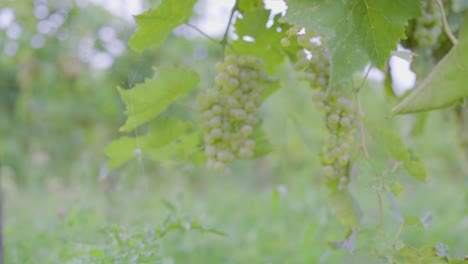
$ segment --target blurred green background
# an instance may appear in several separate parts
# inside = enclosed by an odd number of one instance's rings
[[[384,253],[392,248],[400,224],[394,218],[390,200],[383,200],[385,234],[378,238],[367,236],[365,230],[374,228],[377,223],[378,208],[375,188],[378,184],[378,175],[391,169],[391,162],[378,145],[368,142],[373,162],[358,162],[355,167],[351,188],[364,209],[363,231],[358,237],[355,254],[330,249],[327,242],[341,240],[347,230],[326,207],[326,191],[320,178],[320,163],[317,155],[325,135],[320,115],[311,102],[313,91],[294,79],[294,74],[287,62],[280,66],[279,74],[284,86],[266,101],[262,109],[264,117],[263,128],[276,151],[258,160],[237,162],[232,177],[222,177],[180,161],[175,164],[160,164],[147,160],[134,160],[122,168],[110,171],[106,169],[105,146],[118,136],[118,129],[124,122],[124,108],[116,89],[117,85],[127,89],[153,75],[152,67],[184,63],[194,65],[202,80],[198,89],[210,87],[214,73],[214,63],[222,58],[221,48],[207,39],[170,36],[161,47],[139,55],[126,48],[126,42],[133,32],[134,25],[94,4],[80,5],[73,1],[2,1],[0,5],[0,169],[4,207],[5,263],[321,263],[387,263],[385,258],[370,259],[369,248],[377,248]],[[449,111],[429,112],[422,132],[415,133],[415,116],[385,118],[390,107],[379,83],[369,82],[362,93],[362,103],[369,122],[386,124],[402,135],[406,143],[419,154],[429,170],[429,181],[425,184],[415,181],[400,169],[390,176],[388,181],[401,183],[405,188],[398,200],[400,213],[421,216],[429,212],[433,223],[427,228],[415,226],[405,227],[401,235],[403,242],[415,247],[432,246],[439,242],[447,244],[453,257],[468,254],[467,174],[463,170],[460,152],[456,138],[456,122]],[[160,238],[153,232],[172,225],[177,231]],[[193,98],[186,98],[187,105]]]

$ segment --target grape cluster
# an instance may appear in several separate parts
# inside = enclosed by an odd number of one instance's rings
[[[294,62],[294,67],[298,75],[298,78],[308,82],[313,89],[318,90],[313,99],[318,109],[323,113],[325,126],[328,132],[328,137],[320,155],[323,166],[323,174],[329,179],[338,182],[340,188],[345,187],[349,183],[350,159],[350,153],[351,147],[354,142],[355,133],[355,129],[360,116],[353,101],[346,96],[346,92],[342,86],[333,87],[333,91],[327,94],[330,68],[329,57],[326,48],[314,34],[314,33],[301,30],[296,27],[292,27],[287,33],[288,37],[281,40],[282,44],[290,44],[291,39],[295,34],[298,45],[302,48],[296,55],[296,59]]]
[[[422,1],[423,5],[423,11],[422,15],[418,18],[416,20],[414,35],[420,47],[430,47],[434,45],[437,41],[442,32],[442,19],[440,11],[437,5],[436,0],[426,0]]]
[[[229,174],[230,170],[226,165],[238,159],[244,159],[251,158],[254,154],[254,149],[256,144],[255,140],[250,137],[253,132],[253,126],[259,121],[259,106],[261,102],[261,96],[265,89],[263,84],[270,80],[266,73],[260,70],[264,62],[257,57],[245,55],[243,56],[227,55],[224,60],[216,65],[216,69],[217,73],[215,81],[215,87],[207,90],[197,98],[197,108],[200,115],[201,125],[204,135],[204,141],[205,145],[204,150],[207,157],[207,168],[220,173]]]
[[[320,89],[327,86],[329,77],[329,58],[328,54],[320,43],[319,40],[314,33],[297,27],[291,27],[287,32],[287,36],[281,40],[282,46],[289,46],[291,37],[295,36],[298,44],[302,49],[297,52],[294,67],[298,75],[298,79],[309,82],[310,86],[315,89]]]
[[[344,91],[340,91],[339,87],[328,96],[324,90],[318,91],[313,99],[317,106],[324,116],[325,126],[328,132],[328,136],[320,155],[323,166],[323,173],[328,179],[339,180],[339,186],[343,187],[347,185],[349,181],[350,159],[350,153],[351,147],[354,142],[355,134],[355,130],[357,126],[357,122],[361,117],[358,113],[357,108],[352,100],[342,95]]]

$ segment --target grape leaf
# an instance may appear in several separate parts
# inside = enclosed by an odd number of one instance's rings
[[[108,145],[105,149],[105,154],[110,158],[109,165],[108,163],[109,168],[115,168],[134,158],[137,154],[136,151],[139,145],[135,139],[131,137],[122,137],[116,140],[115,140]]]
[[[244,14],[243,18],[237,19],[235,25],[236,33],[239,37],[239,39],[233,42],[232,45],[236,52],[241,54],[252,55],[262,58],[267,65],[265,71],[272,72],[274,66],[280,64],[284,57],[282,53],[282,47],[280,43],[281,38],[284,37],[284,33],[278,32],[277,33],[276,28],[281,27],[285,28],[287,24],[282,24],[278,22],[279,14],[273,18],[274,23],[271,27],[267,28],[267,23],[269,19],[270,11],[258,8]],[[242,38],[244,37],[250,37],[254,39],[253,41],[247,41]]]
[[[404,143],[401,139],[398,134],[397,134],[391,130],[376,126],[370,123],[371,122],[366,122],[366,126],[367,130],[374,141],[378,145],[384,149],[394,160],[398,161],[403,162],[403,166],[408,173],[415,178],[423,182],[427,181],[427,172],[424,165],[420,160],[418,156],[407,148]]]
[[[119,166],[139,155],[151,154],[157,152],[176,140],[185,135],[192,125],[177,119],[167,118],[158,118],[150,129],[146,135],[137,138],[129,137],[122,137],[114,141],[107,146],[105,150],[106,155],[110,158],[109,167],[114,168]],[[167,155],[158,158],[167,157]]]
[[[412,113],[437,109],[449,106],[455,103],[464,97],[468,97],[468,86],[466,85],[468,81],[468,16],[465,16],[463,24],[460,30],[460,37],[458,43],[449,52],[433,69],[423,82],[419,85],[406,97],[397,105],[392,110],[391,115]]]
[[[126,123],[120,129],[120,131],[131,131],[140,125],[152,119],[162,112],[172,103],[179,98],[189,93],[199,83],[199,76],[191,69],[184,66],[182,67],[164,67],[158,68],[158,76],[152,79],[146,79],[144,83],[138,84],[133,88],[129,90],[125,90],[119,87],[117,87],[126,105],[126,110],[125,112],[128,117]]]
[[[329,206],[333,213],[335,213],[342,224],[348,225],[354,228],[359,228],[362,215],[362,210],[358,203],[348,190],[333,190],[328,197],[328,202]]]
[[[260,8],[262,8],[263,10],[264,5],[263,0],[238,0],[237,7],[240,12],[244,13],[248,12],[253,9]]]
[[[198,0],[163,0],[161,4],[155,9],[151,9],[148,11],[139,15],[135,16],[136,22],[139,27],[131,38],[128,43],[131,48],[140,52],[151,47],[156,47],[161,44],[174,28],[181,24],[188,22],[192,14],[193,7]]]
[[[257,158],[268,154],[275,150],[274,149],[274,148],[261,128],[259,123],[254,130],[254,132],[251,137],[255,140],[256,144],[256,146],[254,150],[254,154],[252,158]]]
[[[420,11],[420,1],[394,0],[335,0],[331,1],[321,0],[288,0],[288,12],[282,20],[317,32],[324,36],[328,44],[331,60],[331,71],[330,82],[332,86],[349,79],[355,71],[364,68],[369,59],[376,66],[383,70],[385,63],[401,38],[405,37],[404,32],[405,26],[408,20],[419,15]]]

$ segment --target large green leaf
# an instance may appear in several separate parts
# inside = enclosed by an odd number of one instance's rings
[[[237,53],[252,55],[262,58],[266,64],[266,70],[270,72],[283,60],[284,56],[282,52],[282,47],[280,43],[281,38],[285,36],[283,32],[277,32],[275,28],[287,26],[278,22],[279,14],[273,18],[274,23],[271,27],[267,28],[267,22],[269,21],[270,11],[262,8],[258,8],[244,14],[242,18],[237,19],[235,26],[236,33],[239,37],[239,39],[231,44]],[[249,37],[253,38],[253,41],[245,41],[243,37]]]
[[[126,105],[126,114],[128,118],[125,124],[120,129],[120,131],[131,131],[140,125],[151,120],[166,109],[170,104],[179,98],[189,93],[199,83],[199,77],[192,69],[185,67],[162,67],[158,69],[158,76],[152,79],[146,79],[144,83],[139,84],[129,90],[118,88],[122,98]]]
[[[287,13],[283,20],[293,24],[298,25],[317,32],[323,35],[327,41],[331,58],[331,86],[350,78],[354,72],[363,68],[369,60],[382,70],[392,50],[396,49],[396,44],[400,39],[405,37],[404,32],[405,25],[409,19],[418,16],[420,12],[420,1],[395,0],[289,0]]]
[[[465,17],[464,22],[460,30],[460,38],[458,44],[453,47],[450,51],[433,69],[424,81],[414,89],[411,93],[392,109],[392,115],[399,114],[403,114],[437,109],[449,106],[455,103],[464,97],[468,97],[468,17]]]
[[[152,9],[135,17],[138,26],[137,30],[128,43],[131,48],[140,52],[151,47],[156,47],[161,44],[174,28],[184,23],[188,22],[192,14],[193,8],[197,0],[163,0],[161,4],[156,9]]]

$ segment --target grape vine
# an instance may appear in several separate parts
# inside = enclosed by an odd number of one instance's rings
[[[170,10],[170,16],[178,18],[175,24],[158,24],[163,32],[171,32],[177,25],[185,24],[221,46],[224,59],[215,66],[216,78],[204,81],[213,83],[212,88],[205,89],[196,96],[196,131],[184,123],[171,122],[171,136],[161,137],[165,141],[157,145],[169,148],[175,140],[190,142],[191,152],[203,157],[196,161],[205,164],[206,168],[220,174],[231,174],[231,164],[238,160],[255,158],[261,144],[255,134],[260,118],[259,108],[267,95],[266,88],[271,79],[268,74],[277,74],[283,66],[295,71],[295,79],[302,81],[312,88],[314,94],[311,99],[321,114],[326,137],[318,156],[321,164],[321,174],[327,185],[333,210],[342,223],[350,227],[351,231],[345,241],[334,244],[348,250],[353,239],[360,236],[361,213],[349,187],[352,167],[360,167],[360,161],[373,168],[364,173],[376,175],[378,218],[375,230],[387,235],[383,221],[383,198],[387,194],[400,224],[396,238],[391,240],[391,249],[385,248],[379,254],[394,263],[401,258],[412,263],[407,255],[413,248],[399,240],[405,226],[424,221],[401,216],[394,196],[403,191],[400,183],[390,178],[402,167],[408,175],[423,182],[427,180],[427,171],[418,156],[406,146],[398,133],[391,130],[382,115],[378,121],[383,127],[374,127],[367,116],[365,121],[359,98],[360,89],[354,86],[354,77],[368,65],[381,70],[392,77],[389,71],[391,53],[400,45],[419,55],[411,65],[425,69],[415,71],[419,78],[429,76],[417,85],[414,91],[398,103],[391,111],[393,115],[436,109],[452,105],[468,95],[465,78],[468,65],[468,18],[462,21],[462,11],[468,10],[463,1],[426,0],[420,1],[287,1],[288,8],[284,15],[272,15],[260,1],[236,1],[229,15],[229,21],[224,34],[219,41],[191,24],[189,8],[178,9],[176,1],[166,0],[154,11],[136,17],[141,26],[130,42],[134,49],[140,50],[155,43],[161,43],[168,34],[155,36],[152,43],[146,35],[156,34],[148,21],[167,20],[166,11]],[[199,80],[199,75],[188,66],[166,69],[166,74],[174,76],[192,76],[190,85],[181,83],[177,78],[147,81],[141,88],[139,95],[149,93],[152,82],[159,87],[170,86],[181,93],[177,95],[161,92],[153,95],[167,106],[196,87]],[[152,109],[152,102],[129,118],[133,123],[142,124],[164,111],[164,107]],[[366,160],[362,161],[354,152],[358,134]],[[392,81],[387,79],[384,86],[392,91],[393,97],[387,101],[392,104],[400,100],[394,92]],[[459,108],[458,121],[466,127],[467,114]],[[378,150],[366,151],[366,138],[378,146]],[[373,156],[376,151],[385,161],[375,166]],[[417,259],[422,263],[429,263],[432,255]],[[181,136],[189,129],[193,136],[187,139]],[[125,140],[119,143],[127,148],[134,147]],[[131,155],[116,158],[120,162],[127,161]],[[234,28],[235,39],[230,40],[230,30]],[[195,5],[196,0],[186,0],[187,5]],[[466,150],[465,133],[460,133]],[[459,40],[451,33],[460,31]],[[446,13],[453,18],[449,26]],[[153,149],[143,149],[144,152],[156,153]],[[367,75],[361,77],[366,85]],[[447,89],[438,89],[446,84]],[[144,142],[155,142],[145,138]],[[283,63],[288,59],[292,64]],[[181,147],[180,152],[187,150]]]

